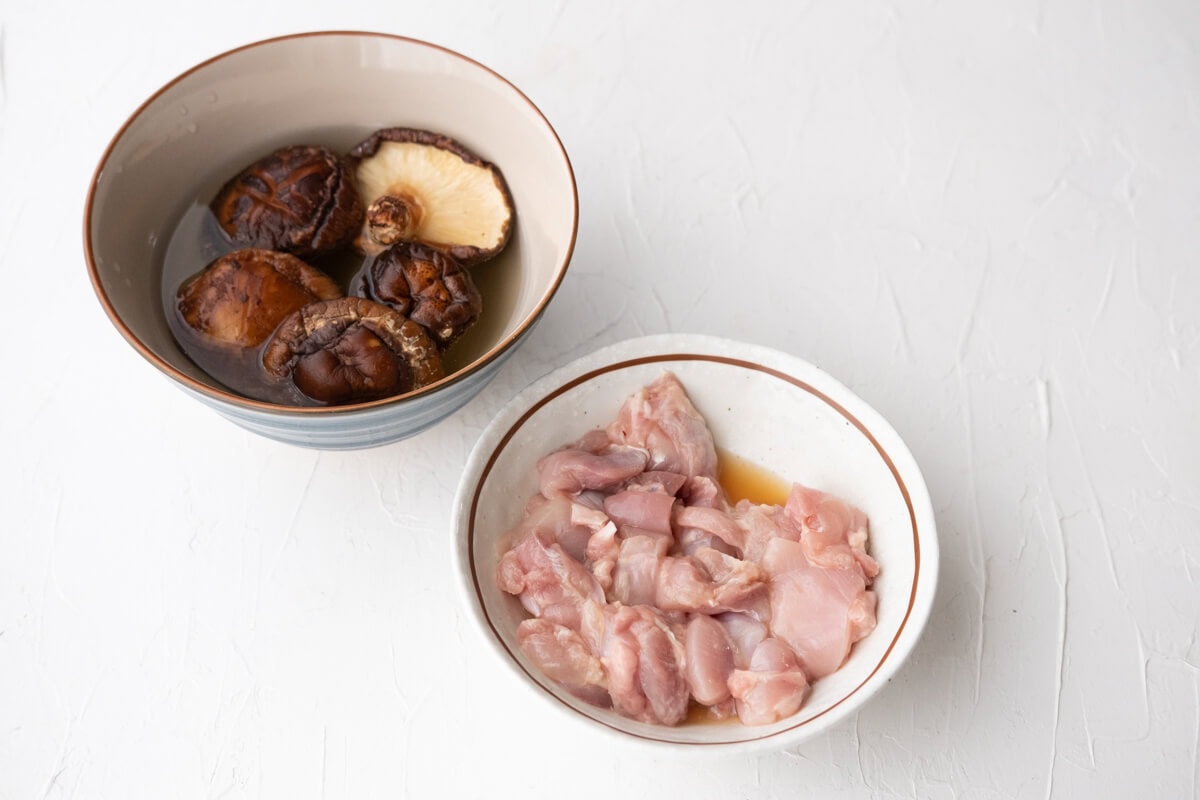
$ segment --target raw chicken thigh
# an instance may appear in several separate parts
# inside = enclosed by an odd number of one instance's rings
[[[874,630],[876,597],[870,587],[880,568],[868,552],[868,520],[862,512],[830,494],[795,484],[784,507],[730,502],[717,481],[717,454],[709,428],[674,374],[667,373],[626,400],[612,424],[542,458],[537,464],[539,492],[527,502],[525,517],[508,535],[509,546],[497,565],[497,583],[532,615],[518,626],[517,639],[527,658],[552,680],[584,700],[646,723],[676,725],[687,719],[690,705],[707,707],[713,719],[735,715],[747,725],[770,724],[794,714],[809,696],[811,683],[841,667],[855,643]]]
[[[642,448],[648,453],[649,469],[679,473],[689,478],[700,476],[716,478],[717,458],[714,443],[706,422],[692,404],[682,385],[672,373],[664,375],[629,398],[620,410],[617,419],[607,429],[608,437],[616,443]]]

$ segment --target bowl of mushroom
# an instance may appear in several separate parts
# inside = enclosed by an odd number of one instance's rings
[[[240,426],[277,440],[314,448],[347,449],[380,445],[414,435],[450,415],[479,392],[531,331],[556,293],[571,260],[578,223],[577,193],[570,161],[551,124],[519,89],[483,65],[440,46],[398,36],[359,32],[314,32],[261,41],[218,55],[170,81],[136,110],[103,153],[88,192],[84,223],[85,254],[95,292],[114,326],[145,359],[187,393]]]
[[[931,610],[938,577],[938,540],[930,499],[918,466],[901,438],[881,416],[834,378],[793,355],[750,344],[697,335],[660,335],[620,342],[564,366],[515,397],[483,432],[464,470],[452,515],[465,606],[500,669],[517,688],[515,704],[540,717],[532,729],[559,730],[551,720],[602,741],[677,751],[742,751],[795,745],[848,718],[887,683],[914,648]]]

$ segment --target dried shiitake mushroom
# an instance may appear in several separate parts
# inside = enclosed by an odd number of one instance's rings
[[[422,327],[389,307],[369,299],[349,297],[315,303],[304,307],[283,321],[265,347],[262,364],[269,375],[280,381],[290,380],[301,393],[318,402],[333,405],[367,401],[409,392],[440,379],[444,373],[438,349]]]
[[[406,242],[391,246],[374,259],[368,270],[364,290],[373,299],[389,305],[424,327],[443,351],[459,338],[478,318],[482,308],[482,297],[470,275],[457,260],[449,255],[420,244]]]
[[[282,148],[248,166],[223,186],[210,205],[220,226],[233,241],[241,245],[285,251],[306,257],[328,252],[350,243],[362,226],[364,212],[347,161],[325,147],[297,145]]]
[[[509,241],[514,221],[513,201],[500,170],[449,137],[417,129],[397,127],[380,130],[351,150],[356,185],[366,210],[366,221],[355,245],[371,256],[379,253],[383,248],[401,241],[418,241],[451,255],[467,266],[495,257]]]
[[[317,301],[342,297],[340,287],[324,273],[292,255],[261,249],[241,249],[219,257],[198,274],[182,284],[177,293],[177,307],[184,322],[195,331],[221,343],[243,347],[254,347],[265,341],[284,318],[304,306]]]

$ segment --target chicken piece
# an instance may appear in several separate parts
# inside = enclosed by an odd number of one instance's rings
[[[782,507],[754,504],[742,499],[733,509],[732,516],[744,532],[742,550],[743,558],[760,563],[767,545],[773,539],[780,538],[790,541],[798,542],[801,537],[801,529],[785,511]]]
[[[650,532],[670,535],[672,531],[671,521],[673,508],[676,502],[675,496],[664,492],[623,490],[607,496],[604,501],[604,511],[617,525],[619,529],[634,528]]]
[[[608,437],[615,443],[642,448],[649,452],[648,469],[672,471],[691,477],[700,475],[715,479],[717,463],[714,443],[706,422],[690,401],[681,383],[672,373],[666,372],[658,379],[631,396],[620,409],[617,419],[607,429]]]
[[[742,561],[710,548],[698,548],[693,556],[667,556],[672,540],[666,536],[642,531],[626,536],[631,530],[622,530],[611,588],[607,593],[609,600],[627,605],[651,604],[663,611],[694,612],[713,614],[729,611],[744,611],[765,619],[769,613],[769,601],[764,573],[754,564]]]
[[[745,529],[724,509],[699,506],[680,505],[675,507],[672,523],[680,551],[686,555],[690,555],[703,547],[714,549],[731,556],[740,557],[746,534]]]
[[[570,448],[554,452],[540,459],[537,465],[541,493],[548,497],[559,495],[574,495],[586,490],[603,490],[620,484],[624,481],[642,472],[646,467],[648,457],[645,450],[635,447],[613,445],[596,452]]]
[[[571,498],[573,502],[591,509],[603,512],[603,501],[607,495],[603,491],[597,490],[583,490],[575,495]]]
[[[614,571],[609,599],[628,605],[652,605],[655,601],[659,572],[671,542],[670,537],[665,535],[639,534],[622,538],[619,543],[619,552]]]
[[[728,510],[729,505],[724,490],[714,477],[707,475],[697,475],[688,478],[680,489],[678,493],[686,506]]]
[[[690,692],[682,670],[685,658],[683,647],[662,615],[648,606],[609,606],[607,613],[607,627],[600,659],[608,677],[608,689],[614,708],[625,716],[644,722],[671,725],[679,724],[686,717]]]
[[[502,591],[518,596],[523,606],[530,614],[579,632],[594,652],[598,649],[604,633],[604,593],[594,577],[583,565],[570,557],[558,543],[547,541],[534,532],[526,535],[502,556],[497,567],[497,584]]]
[[[866,588],[866,578],[856,561],[851,569],[818,567],[810,562],[801,543],[775,537],[767,543],[761,565],[770,577],[771,632],[790,646],[813,681],[836,671],[845,660],[852,645],[875,627],[875,594]]]
[[[721,552],[712,548],[700,548],[690,557],[702,567],[706,575],[715,583],[723,585],[739,581],[747,583],[758,583],[765,577],[758,565]]]
[[[734,558],[711,548],[699,548],[693,556],[667,557],[662,560],[657,578],[654,600],[656,606],[665,611],[680,611],[710,614],[732,611],[744,611],[764,620],[769,613],[769,599],[764,574],[757,565]]]
[[[517,637],[520,647],[534,664],[548,677],[578,697],[595,705],[606,706],[610,703],[607,690],[607,680],[602,664],[579,633],[571,629],[544,619],[526,619],[517,627]]]
[[[678,495],[681,489],[689,479],[684,475],[678,473],[660,470],[649,470],[632,477],[625,482],[624,488],[633,491],[645,491],[662,492],[674,496]]]
[[[767,624],[748,614],[731,612],[720,614],[714,617],[724,628],[732,643],[735,666],[740,669],[748,669],[753,654],[758,646],[770,634]]]
[[[588,539],[584,562],[590,570],[603,591],[607,594],[613,585],[614,573],[620,554],[621,541],[617,539],[617,529],[615,523],[610,522],[598,530]]]
[[[862,511],[835,496],[794,483],[785,507],[786,514],[801,530],[801,540],[808,560],[818,566],[851,569],[856,561],[868,582],[879,573],[878,563],[866,552],[868,537],[868,519]]]
[[[692,556],[667,556],[673,540],[668,536],[638,529],[619,529],[621,535],[611,588],[607,593],[609,600],[629,605],[648,604],[664,611],[693,612],[713,614],[729,611],[745,611],[765,620],[770,612],[765,575],[756,564],[740,560],[712,548],[698,547]],[[611,545],[607,553],[611,558]]]
[[[810,686],[804,671],[787,645],[776,638],[766,638],[755,650],[748,669],[735,669],[729,680],[729,689],[736,702],[737,713],[743,724],[760,725],[770,724],[793,714],[799,709],[809,694]]]
[[[712,533],[701,528],[687,527],[681,527],[676,529],[676,547],[672,553],[687,556],[692,555],[701,548],[713,549],[730,556],[737,557],[741,554],[737,549],[730,546],[724,540]]]
[[[692,614],[689,619],[684,640],[685,654],[685,674],[693,699],[707,707],[718,704],[731,697],[727,681],[735,668],[734,657],[734,645],[724,627],[712,617],[701,614]]]
[[[578,553],[572,553],[572,557],[579,561],[587,563],[587,547],[596,536],[615,534],[616,526],[603,510],[602,503],[599,508],[588,502],[583,502],[586,498],[584,493],[571,502],[570,519],[575,529],[584,531],[584,538]]]
[[[508,535],[511,540],[519,539],[531,533],[541,536],[544,541],[554,541],[563,547],[564,551],[574,559],[581,562],[585,560],[587,544],[593,535],[610,522],[604,512],[560,496],[549,498],[539,494],[532,497],[526,505],[524,518]]]

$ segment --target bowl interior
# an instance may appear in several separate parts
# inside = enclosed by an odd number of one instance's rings
[[[467,599],[505,660],[516,668],[525,682],[574,717],[587,717],[607,727],[648,741],[687,744],[735,744],[799,738],[814,733],[857,707],[902,661],[924,622],[936,569],[936,541],[924,483],[905,447],[886,422],[828,376],[799,360],[760,348],[734,347],[702,337],[654,337],[648,342],[626,346],[563,369],[516,399],[489,427],[467,469],[459,499],[458,532],[466,576]],[[816,683],[810,698],[797,715],[770,726],[750,727],[736,723],[694,723],[675,728],[652,727],[588,705],[560,689],[528,662],[516,642],[515,628],[526,615],[517,600],[496,588],[494,568],[506,545],[505,533],[520,520],[524,501],[536,492],[535,461],[542,455],[612,421],[625,398],[666,370],[674,371],[709,424],[718,448],[749,460],[784,478],[831,492],[859,506],[870,517],[870,550],[882,566],[874,587],[878,597],[878,628],[855,646],[845,666]]]
[[[176,79],[142,107],[117,136],[98,169],[89,203],[85,237],[99,294],[116,322],[147,357],[174,377],[196,382],[193,388],[225,391],[183,354],[171,336],[164,313],[162,271],[167,250],[185,212],[206,205],[221,185],[240,169],[279,146],[301,143],[323,144],[344,152],[378,128],[401,125],[445,132],[502,169],[512,194],[518,218],[513,238],[500,257],[471,269],[486,303],[479,322],[452,350],[446,372],[470,370],[512,343],[537,316],[559,284],[573,246],[577,207],[572,171],[556,134],[538,110],[511,84],[475,62],[437,46],[393,36],[357,33],[302,34],[256,44],[216,57]]]

